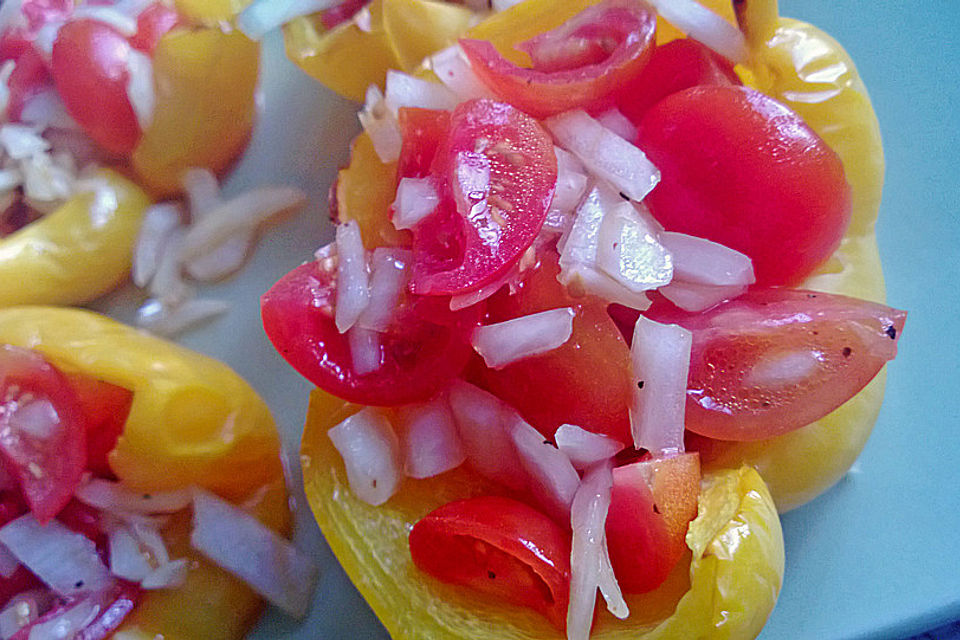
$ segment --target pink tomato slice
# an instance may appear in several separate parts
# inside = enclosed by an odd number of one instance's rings
[[[822,418],[855,395],[897,354],[897,343],[906,321],[906,312],[875,303],[832,294],[776,288],[756,288],[734,300],[699,314],[689,314],[666,305],[657,305],[646,314],[659,322],[678,323],[694,333],[687,393],[686,429],[702,435],[725,440],[754,440],[772,437],[796,429]]]
[[[449,132],[451,115],[448,111],[417,108],[400,108],[398,118],[402,139],[402,146],[397,168],[397,177],[423,178],[429,175],[437,152],[444,142]]]
[[[645,3],[634,0],[607,0],[581,12],[561,26],[521,44],[519,48],[527,52],[533,61],[533,67],[529,69],[518,67],[503,57],[490,42],[468,39],[460,39],[460,44],[474,71],[494,93],[535,117],[542,118],[573,109],[595,110],[613,103],[615,94],[624,84],[641,72],[653,50],[657,16]]]
[[[131,46],[146,53],[152,53],[161,39],[166,33],[179,26],[185,26],[180,14],[162,2],[156,2],[142,11],[137,18],[137,32],[129,39]]]
[[[414,293],[426,295],[454,295],[474,290],[498,278],[517,262],[540,232],[552,199],[557,177],[557,165],[551,137],[537,121],[508,104],[482,99],[460,103],[451,116],[449,136],[434,158],[432,172],[441,190],[441,203],[436,212],[423,219],[414,229],[414,264],[410,287]]]

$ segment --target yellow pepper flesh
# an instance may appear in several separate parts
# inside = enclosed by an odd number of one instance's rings
[[[178,13],[192,22],[213,25],[219,22],[230,20],[252,2],[252,0],[174,0],[174,5]]]
[[[97,176],[102,185],[93,191],[76,195],[53,212],[0,240],[0,306],[20,304],[73,304],[87,302],[111,290],[126,278],[144,210],[151,204],[147,195],[134,184],[113,171],[103,170]]]

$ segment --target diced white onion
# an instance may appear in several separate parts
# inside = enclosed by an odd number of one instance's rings
[[[10,578],[20,565],[20,563],[14,555],[4,546],[0,543],[0,575],[4,578]]]
[[[505,427],[520,418],[510,407],[488,392],[456,378],[449,390],[450,405],[457,423],[458,430],[469,464],[481,475],[516,490],[522,490],[527,486],[528,478],[522,468],[512,440]]]
[[[131,47],[127,53],[126,60],[126,67],[128,71],[128,81],[126,87],[127,96],[135,114],[141,130],[146,131],[152,122],[154,113],[156,100],[152,63],[151,58],[145,54]]]
[[[449,308],[454,311],[470,307],[479,302],[488,298],[497,292],[502,287],[508,284],[512,286],[522,278],[518,268],[514,267],[506,272],[503,276],[472,291],[462,294],[455,295],[450,298]]]
[[[101,5],[81,4],[73,9],[70,19],[89,19],[109,25],[128,38],[136,35],[138,29],[137,22],[135,18],[108,5]]]
[[[148,300],[137,312],[137,325],[158,335],[165,336],[172,336],[210,320],[227,312],[232,308],[231,302],[202,298],[193,298],[169,308],[157,300]]]
[[[154,276],[159,266],[161,257],[172,233],[180,225],[180,212],[176,205],[171,203],[161,203],[149,207],[144,214],[143,220],[141,224],[135,248],[132,266],[132,275],[134,283],[140,287],[145,287]]]
[[[39,91],[26,99],[20,114],[20,121],[26,124],[32,125],[46,129],[52,127],[70,130],[77,130],[79,126],[68,113],[57,91],[51,87]]]
[[[555,192],[551,205],[551,212],[556,211],[567,213],[573,212],[583,198],[588,182],[584,167],[573,155],[559,147],[555,147],[558,169],[558,174]]]
[[[393,204],[394,212],[392,223],[396,229],[410,229],[430,214],[437,208],[440,199],[433,181],[429,178],[414,178],[404,177],[398,183],[396,198]]]
[[[192,219],[202,217],[221,203],[221,195],[219,182],[213,172],[206,168],[190,168],[183,172],[182,183],[187,196]]]
[[[565,520],[569,517],[571,504],[580,482],[580,477],[566,454],[545,439],[536,428],[519,419],[509,426],[510,434],[521,463],[531,479],[530,490],[541,503],[543,507],[556,517]]]
[[[358,114],[358,118],[364,130],[369,136],[375,151],[382,162],[387,164],[398,160],[402,146],[402,138],[397,119],[388,107],[382,92],[375,84],[367,88],[365,104],[363,108]]]
[[[629,142],[636,140],[638,134],[638,130],[630,120],[618,109],[614,107],[602,113],[597,116],[597,121],[602,125],[625,140]]]
[[[624,448],[623,444],[612,438],[585,430],[577,425],[565,424],[559,427],[555,433],[554,439],[558,448],[566,454],[575,468],[582,470],[586,469],[598,462],[611,458]]]
[[[139,582],[146,578],[153,570],[150,561],[141,549],[138,540],[124,526],[114,526],[108,533],[108,540],[110,571],[116,576],[132,582]]]
[[[406,427],[402,444],[405,476],[415,478],[429,478],[459,466],[465,461],[466,456],[458,434],[455,419],[446,397],[441,396],[427,403],[408,406],[401,409],[400,416]]]
[[[492,0],[492,7],[495,12],[503,11],[521,3],[524,0]]]
[[[8,601],[6,605],[0,613],[0,638],[7,640],[16,634],[16,632],[34,622],[39,618],[42,612],[50,606],[51,598],[48,594],[40,590],[31,590],[16,595]]]
[[[173,589],[183,585],[189,572],[189,560],[183,558],[162,564],[152,571],[140,581],[140,586],[144,589],[150,590],[163,589]]]
[[[39,28],[34,36],[33,41],[34,48],[49,62],[52,56],[52,50],[59,34],[59,30],[65,23],[60,20],[52,20],[45,23]]]
[[[668,284],[673,276],[672,256],[657,240],[656,231],[648,225],[629,202],[622,202],[604,214],[598,236],[597,264],[600,270],[631,291],[638,293]]]
[[[369,5],[365,5],[355,13],[352,19],[353,24],[361,31],[365,33],[371,33],[373,29],[373,20]]]
[[[452,110],[459,102],[456,96],[442,84],[422,79],[400,71],[388,70],[386,77],[385,100],[387,106],[395,115],[401,107],[413,107],[438,110]]]
[[[568,341],[572,333],[573,319],[576,314],[572,308],[566,307],[532,314],[493,324],[478,327],[473,333],[472,344],[475,350],[482,356],[488,367],[499,369],[524,358],[548,352],[561,346]]]
[[[633,200],[641,201],[660,181],[660,172],[647,158],[641,150],[608,129],[582,110],[574,110],[550,118],[544,122],[561,145],[580,159],[593,174],[610,182],[614,187]]]
[[[299,16],[313,14],[336,5],[341,0],[256,0],[245,8],[237,17],[237,28],[245,35],[252,40],[260,40],[268,33]]]
[[[718,286],[690,283],[684,281],[674,280],[668,285],[657,289],[661,294],[679,308],[691,312],[699,312],[713,307],[723,302],[737,297],[747,290],[747,285]]]
[[[255,239],[255,231],[249,228],[240,230],[233,236],[224,241],[207,253],[189,260],[183,266],[192,279],[201,282],[217,282],[236,272],[243,266],[252,250]]]
[[[143,514],[172,513],[185,509],[191,502],[191,493],[187,490],[177,490],[145,493],[133,491],[116,482],[98,478],[91,478],[79,486],[75,494],[76,498],[85,504],[107,512],[123,514]]]
[[[429,65],[442,84],[452,91],[460,101],[464,101],[477,98],[492,98],[493,94],[473,71],[466,57],[458,46],[452,46],[437,53],[429,58]]]
[[[9,157],[14,160],[22,160],[49,150],[51,145],[32,127],[20,124],[7,124],[0,125],[0,145]]]
[[[673,232],[664,232],[658,235],[660,242],[673,254],[675,277],[679,280],[690,283],[708,285],[731,286],[745,286],[755,283],[755,277],[751,259],[744,254],[712,241],[685,234]]]
[[[366,329],[355,323],[346,333],[350,350],[353,369],[356,374],[362,376],[378,370],[382,365],[383,360],[380,337],[380,333],[374,330]]]
[[[29,628],[28,640],[61,640],[75,638],[79,632],[92,623],[101,612],[101,605],[95,597],[87,597],[71,605],[53,617],[39,621]]]
[[[335,322],[340,333],[345,333],[357,320],[368,305],[370,300],[369,273],[366,256],[358,223],[354,219],[336,226],[336,242],[338,255]]]
[[[166,307],[174,307],[184,302],[194,295],[194,288],[184,280],[182,272],[182,249],[187,231],[181,227],[177,227],[170,232],[160,254],[158,263],[149,284],[149,292]]]
[[[48,399],[40,398],[19,405],[10,413],[8,427],[15,432],[22,432],[37,440],[47,440],[59,430],[60,424],[60,418],[55,407]]]
[[[162,565],[171,561],[164,541],[159,529],[167,520],[162,516],[146,516],[134,514],[119,514],[118,518],[136,539],[145,552],[149,554],[156,565]]]
[[[343,459],[352,492],[360,499],[374,506],[382,504],[392,496],[402,479],[399,444],[398,439],[389,421],[376,409],[368,407],[351,416],[328,431],[328,435]]]
[[[677,325],[667,325],[656,322],[641,315],[635,325],[631,348],[631,353],[634,376],[634,403],[630,413],[631,428],[635,447],[646,449],[656,456],[675,454],[684,452],[683,439],[687,384],[693,333]]]
[[[308,609],[319,572],[313,560],[275,532],[241,509],[205,491],[195,490],[193,504],[193,530],[191,534],[191,545],[217,565],[241,579],[271,603],[295,617],[302,617]]]
[[[412,254],[409,250],[379,247],[373,251],[370,284],[370,301],[358,319],[356,325],[371,330],[383,332],[391,325],[400,296],[406,285],[409,273],[409,267],[412,263]]]
[[[72,531],[54,519],[42,526],[31,514],[26,514],[0,528],[0,542],[26,567],[52,589],[62,596],[70,596],[83,592],[106,590],[113,583],[109,571],[101,561],[94,542],[83,535]]]
[[[691,38],[697,40],[735,63],[746,63],[749,58],[749,50],[742,32],[723,18],[694,0],[650,0],[650,2],[661,16]]]

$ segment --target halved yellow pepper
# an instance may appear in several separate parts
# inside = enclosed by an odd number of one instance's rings
[[[174,5],[178,13],[185,17],[192,22],[213,25],[223,21],[229,21],[253,1],[251,0],[174,0]]]
[[[490,640],[562,637],[543,617],[522,607],[512,607],[456,586],[444,584],[414,568],[406,540],[411,526],[424,515],[451,500],[484,494],[503,494],[504,490],[463,467],[427,480],[405,480],[397,494],[381,507],[373,507],[357,499],[350,490],[342,460],[326,435],[329,429],[359,409],[320,390],[312,392],[301,450],[301,458],[306,494],[326,539],[354,583],[395,640],[419,638]],[[703,482],[697,518],[692,523],[686,540],[691,553],[665,585],[653,593],[627,599],[635,614],[625,621],[616,621],[606,614],[601,617],[591,637],[595,639],[662,640],[696,638],[754,638],[774,606],[782,581],[784,562],[782,533],[773,501],[755,469],[744,467],[708,475]]]
[[[133,183],[113,171],[103,170],[96,176],[101,184],[95,189],[74,196],[55,211],[0,240],[0,306],[23,304],[75,304],[89,301],[111,290],[126,278],[144,210],[151,204],[147,195]]]
[[[222,363],[91,312],[76,309],[43,307],[18,307],[0,310],[0,342],[36,350],[64,371],[82,373],[134,391],[130,413],[117,446],[110,456],[110,465],[121,482],[134,490],[148,492],[200,485],[246,507],[270,528],[287,534],[290,524],[277,430],[265,404],[248,384]],[[189,516],[180,513],[163,532],[173,556],[192,560],[185,585],[175,590],[147,592],[133,613],[126,619],[118,637],[148,640],[160,635],[168,640],[239,640],[264,608],[261,599],[240,581],[203,559],[189,547]]]

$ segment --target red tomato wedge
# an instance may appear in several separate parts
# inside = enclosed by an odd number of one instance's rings
[[[886,306],[843,296],[800,290],[756,288],[736,299],[701,314],[690,314],[664,306],[650,309],[646,314],[658,322],[677,323],[694,333],[687,393],[686,429],[713,438],[742,441],[769,438],[806,425],[825,416],[858,393],[895,354],[907,313]]]
[[[556,627],[563,628],[569,595],[570,567],[570,536],[548,517],[523,503],[504,497],[483,496],[449,503],[433,511],[415,524],[409,536],[410,549],[414,564],[423,571],[445,582],[464,585],[514,604],[529,607],[544,614]]]
[[[81,406],[82,411],[86,417],[87,431],[87,469],[100,477],[112,478],[113,474],[108,463],[108,454],[113,450],[119,437],[122,433],[133,399],[132,391],[85,375],[72,374],[67,376]]]
[[[349,20],[365,6],[369,3],[370,0],[347,0],[320,12],[320,20],[323,26],[327,29],[332,29],[341,24]]]
[[[449,134],[434,158],[432,174],[441,188],[441,203],[436,212],[423,219],[414,229],[414,264],[410,287],[414,293],[428,295],[452,295],[472,291],[498,278],[517,262],[539,233],[552,200],[557,178],[557,165],[551,137],[537,121],[508,104],[482,99],[460,103],[452,113]]]
[[[669,230],[703,237],[740,251],[752,258],[758,285],[795,285],[827,259],[838,246],[851,216],[850,189],[839,157],[795,112],[760,92],[743,87],[700,86],[672,94],[651,108],[641,122],[638,144],[662,173],[661,182],[645,200],[653,214]]]
[[[398,121],[402,138],[402,146],[397,168],[397,179],[406,177],[421,178],[428,176],[437,152],[444,142],[449,132],[451,114],[447,111],[418,108],[401,108],[398,113]]]
[[[40,54],[28,43],[27,47],[18,57],[14,68],[7,83],[9,91],[9,99],[7,107],[7,116],[12,122],[19,119],[25,106],[29,99],[49,86],[50,80],[48,71]]]
[[[176,27],[185,25],[179,13],[162,2],[156,2],[142,11],[137,18],[137,32],[129,40],[132,47],[146,53],[152,53],[163,36]]]
[[[595,110],[612,103],[617,90],[641,71],[653,51],[657,16],[647,4],[633,0],[608,0],[586,9],[558,28],[537,36],[517,47],[529,53],[534,68],[521,68],[504,58],[490,42],[461,38],[460,44],[474,71],[495,94],[537,118],[543,118],[573,109]]]
[[[127,62],[132,47],[125,37],[112,26],[90,19],[81,19],[69,22],[60,29],[52,51],[51,71],[58,91],[68,112],[92,139],[105,150],[118,155],[127,155],[132,152],[141,136],[141,130],[126,89],[129,78]]]
[[[669,458],[646,460],[615,468],[613,472],[613,485],[606,526],[607,544],[614,572],[624,593],[643,593],[657,588],[667,577],[686,550],[685,538],[689,523],[697,514],[700,479],[699,455],[692,453]]]
[[[628,414],[632,401],[632,368],[629,349],[614,323],[606,312],[606,303],[596,298],[573,298],[556,279],[559,269],[557,256],[550,251],[542,257],[540,266],[523,281],[521,290],[513,296],[502,290],[488,301],[488,324],[555,308],[570,307],[575,308],[572,336],[564,345],[545,354],[524,359],[496,371],[480,365],[470,368],[475,382],[512,406],[546,437],[552,439],[557,428],[564,423],[575,424],[585,429],[610,436],[624,443],[632,443]]]
[[[79,484],[86,462],[85,432],[86,424],[78,399],[64,376],[41,356],[30,350],[4,345],[0,349],[0,390],[2,397],[0,408],[0,455],[7,470],[17,478],[26,501],[37,520],[44,523],[53,518],[69,501]]]
[[[681,38],[656,48],[644,69],[618,93],[617,108],[636,125],[640,124],[643,116],[649,108],[667,96],[687,88],[703,85],[737,85],[741,84],[730,62],[696,40]]]
[[[334,322],[335,287],[336,273],[321,270],[318,263],[307,263],[291,271],[261,297],[261,310],[265,331],[278,352],[299,372],[319,387],[347,401],[368,405],[391,406],[423,401],[431,398],[464,368],[473,352],[469,342],[469,334],[479,321],[482,305],[456,312],[449,311],[449,299],[408,296],[401,302],[395,316],[393,326],[381,335],[382,365],[376,371],[363,375],[354,373],[348,339],[338,331]]]

